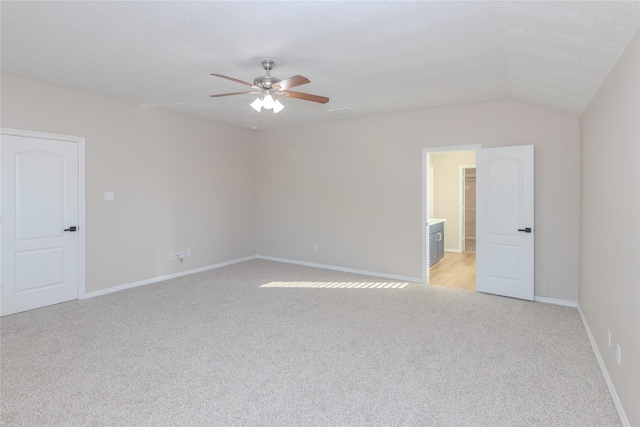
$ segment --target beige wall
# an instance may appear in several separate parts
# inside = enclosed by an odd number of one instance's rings
[[[11,76],[2,75],[2,126],[87,137],[87,288],[88,292],[256,254],[416,278],[422,277],[422,148],[478,144],[486,147],[527,144],[536,145],[536,295],[572,301],[577,300],[578,242],[578,119],[514,100],[498,101],[416,111],[328,123],[253,132],[96,95]],[[191,249],[194,256],[182,265],[168,261],[169,250]],[[116,200],[110,204],[102,200],[103,191],[114,191]]]
[[[460,210],[460,197],[459,193],[460,177],[460,165],[475,165],[476,158],[475,151],[467,151],[465,152],[456,152],[434,153],[430,154],[430,161],[434,168],[434,218],[442,218],[448,220],[444,223],[445,233],[444,250],[461,251],[461,242],[459,232]]]
[[[262,131],[258,145],[258,231],[257,250],[261,255],[417,278],[422,277],[422,148],[478,144],[488,147],[535,144],[535,258],[535,295],[571,301],[577,301],[579,189],[579,127],[577,118],[513,100],[497,101],[407,112],[388,115]],[[312,244],[318,244],[318,252],[312,250]]]
[[[256,230],[256,151],[253,132],[230,126],[222,125],[156,108],[140,105],[9,75],[2,75],[2,127],[86,137],[86,219],[87,223],[86,274],[86,291],[90,292],[182,271],[255,255]],[[183,262],[169,260],[169,251],[189,248],[193,254]],[[104,191],[114,191],[115,201],[104,202]]]
[[[640,426],[640,175],[638,165],[640,158],[640,43],[637,35],[580,119],[581,149],[581,241],[579,302],[631,426]],[[618,366],[615,360],[615,345],[620,344],[622,351],[622,365]],[[607,328],[613,333],[613,346],[609,349],[607,339]]]

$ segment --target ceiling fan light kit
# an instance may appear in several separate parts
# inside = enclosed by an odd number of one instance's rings
[[[244,94],[261,94],[249,105],[259,113],[262,109],[272,109],[274,113],[278,113],[284,109],[284,105],[279,101],[276,95],[280,95],[324,104],[328,102],[329,98],[321,96],[291,91],[287,89],[309,83],[311,81],[305,77],[299,75],[293,76],[283,80],[270,76],[270,72],[276,64],[273,60],[263,60],[262,65],[266,72],[266,76],[261,76],[254,79],[253,84],[234,78],[219,74],[211,74],[214,76],[222,78],[251,87],[254,91],[249,91],[210,95],[212,97],[220,97]]]
[[[258,112],[260,112],[262,108],[267,109],[272,109],[274,113],[277,113],[284,109],[284,105],[276,98],[275,94],[267,93],[266,95],[262,95],[252,102],[250,106]]]

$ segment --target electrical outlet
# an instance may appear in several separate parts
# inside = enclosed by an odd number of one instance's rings
[[[616,347],[616,360],[618,365],[621,366],[621,348],[619,344]]]
[[[318,246],[317,244],[313,244],[312,249],[313,247],[313,251],[317,251],[318,250]]]
[[[608,346],[611,347],[612,345],[612,335],[610,329],[607,329],[608,337]]]
[[[186,256],[185,251],[179,251],[179,259],[184,259]]]
[[[174,252],[174,259],[178,259],[179,258],[179,254],[178,252]]]
[[[173,260],[174,258],[174,253],[172,252],[170,252],[169,256],[169,260]]]

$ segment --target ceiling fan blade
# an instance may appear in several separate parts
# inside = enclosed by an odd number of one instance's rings
[[[236,95],[247,94],[257,94],[261,92],[257,91],[245,91],[243,92],[226,93],[222,94],[210,95],[210,97],[220,97]]]
[[[248,86],[253,87],[253,84],[248,82],[247,82],[237,79],[227,76],[219,74],[212,73],[211,75],[232,81]]]
[[[310,80],[305,77],[298,75],[296,75],[280,81],[275,83],[271,85],[272,88],[280,90],[286,90],[293,87],[299,86],[305,84],[310,83]]]
[[[330,98],[321,96],[303,93],[291,91],[282,91],[281,94],[288,97],[300,99],[315,102],[324,104],[328,102]]]

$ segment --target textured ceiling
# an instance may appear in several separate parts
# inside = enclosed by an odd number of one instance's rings
[[[512,97],[575,116],[581,114],[640,27],[640,1],[516,2],[402,2],[398,1],[354,2],[167,2],[159,1],[117,2],[113,1],[17,2],[1,1],[2,72],[14,74],[136,102],[153,105],[243,127],[266,128],[339,119],[346,116],[327,111],[349,107],[361,116]],[[242,91],[247,87],[209,75],[216,72],[247,81],[265,74],[259,62],[268,58],[277,62],[272,75],[282,79],[299,73],[312,81],[294,90],[331,97],[327,105],[286,98],[282,101],[286,108],[276,116],[271,111],[256,112],[248,105],[256,96],[247,95],[210,99],[209,94]]]

